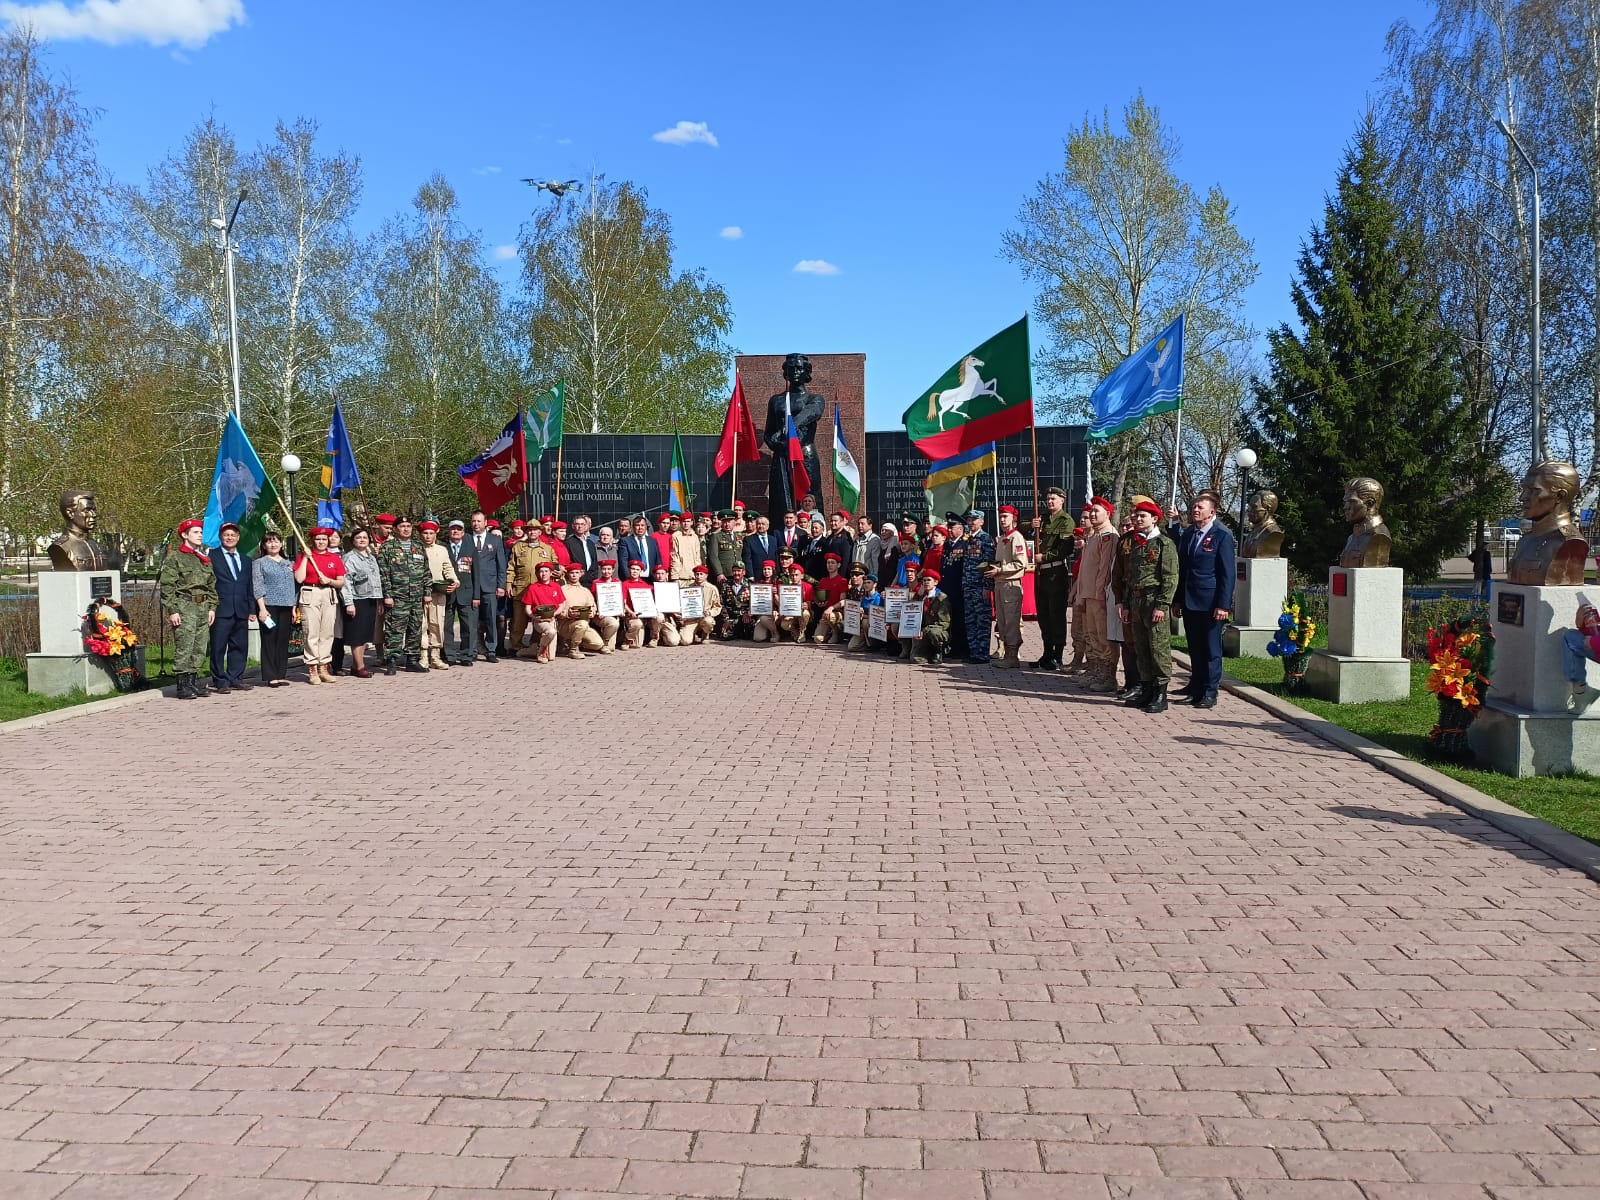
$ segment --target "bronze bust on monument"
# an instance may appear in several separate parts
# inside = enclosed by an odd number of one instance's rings
[[[1588,546],[1573,517],[1573,506],[1579,490],[1579,477],[1574,465],[1562,462],[1547,461],[1533,467],[1524,478],[1520,493],[1524,517],[1533,522],[1532,528],[1520,538],[1506,575],[1508,583],[1535,586],[1583,585]]]
[[[1347,483],[1344,493],[1344,515],[1352,530],[1337,565],[1346,568],[1388,567],[1392,536],[1380,513],[1385,491],[1378,481],[1369,477],[1359,477]]]
[[[1241,556],[1245,558],[1280,558],[1284,532],[1275,519],[1279,504],[1279,499],[1275,492],[1269,489],[1263,489],[1254,493],[1250,498],[1247,511],[1248,526],[1241,549]]]
[[[50,545],[49,553],[54,571],[84,571],[113,569],[115,565],[112,555],[92,535],[97,526],[95,497],[92,491],[78,490],[64,493],[59,501],[65,529]]]

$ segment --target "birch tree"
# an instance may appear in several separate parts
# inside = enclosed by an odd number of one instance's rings
[[[727,294],[702,271],[675,269],[670,222],[663,212],[650,208],[645,190],[631,182],[612,184],[598,177],[583,192],[552,204],[522,231],[520,247],[529,302],[532,366],[542,388],[563,377],[567,380],[567,428],[574,432],[660,432],[676,425],[686,432],[714,432],[719,429],[731,351],[725,341],[732,319]]]

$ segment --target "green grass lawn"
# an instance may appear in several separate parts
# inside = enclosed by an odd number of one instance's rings
[[[25,664],[17,659],[0,658],[0,722],[31,716],[59,709],[110,698],[119,694],[114,692],[101,696],[88,696],[80,692],[61,697],[52,697],[28,692]],[[155,687],[171,681],[162,677],[169,671],[172,646],[147,648],[147,676]]]
[[[1600,844],[1600,778],[1588,775],[1551,776],[1517,779],[1495,772],[1436,761],[1428,757],[1426,737],[1439,715],[1437,698],[1426,690],[1427,664],[1413,662],[1411,694],[1407,700],[1340,705],[1300,695],[1288,696],[1284,690],[1282,665],[1277,659],[1235,658],[1223,660],[1226,675],[1284,698],[1294,705],[1423,763],[1455,779],[1581,837]],[[1319,631],[1315,644],[1322,644],[1325,636]],[[1174,645],[1182,649],[1183,639],[1178,638]]]

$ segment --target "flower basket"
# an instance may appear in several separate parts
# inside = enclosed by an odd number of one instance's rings
[[[1479,712],[1488,689],[1494,656],[1494,636],[1489,621],[1484,618],[1469,618],[1452,621],[1428,631],[1429,674],[1426,687],[1438,697],[1439,718],[1427,738],[1430,755],[1454,761],[1469,761],[1473,756],[1467,741],[1468,730]]]
[[[143,686],[145,681],[138,638],[132,629],[123,606],[119,602],[108,597],[98,597],[91,600],[82,620],[82,635],[85,652],[102,663],[110,675],[114,689],[119,692],[132,692]]]
[[[1285,691],[1290,694],[1299,694],[1305,690],[1304,674],[1310,651],[1310,644],[1316,632],[1316,625],[1309,615],[1309,607],[1303,592],[1296,591],[1287,598],[1273,640],[1265,647],[1269,656],[1282,659]]]

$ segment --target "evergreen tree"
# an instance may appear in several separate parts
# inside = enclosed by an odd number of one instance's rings
[[[1478,426],[1457,388],[1452,340],[1437,322],[1437,299],[1423,281],[1422,247],[1396,201],[1389,162],[1369,114],[1345,159],[1322,223],[1303,245],[1292,296],[1304,332],[1297,334],[1285,325],[1269,333],[1271,381],[1256,380],[1255,432],[1264,478],[1274,483],[1281,500],[1279,519],[1289,533],[1289,558],[1298,569],[1318,578],[1335,561],[1348,534],[1342,511],[1343,486],[1351,477],[1373,476],[1385,487],[1384,517],[1394,534],[1392,561],[1414,580],[1434,578],[1443,559],[1460,552],[1484,503],[1477,482],[1490,476],[1496,447],[1484,452]]]

